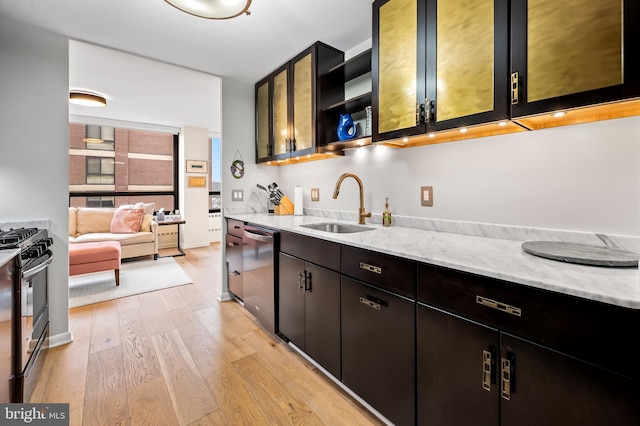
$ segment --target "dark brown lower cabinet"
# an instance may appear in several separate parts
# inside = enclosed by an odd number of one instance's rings
[[[640,383],[612,372],[495,329],[419,303],[417,310],[417,385],[418,425],[500,425],[504,426],[575,425],[585,426],[640,425]],[[625,350],[622,344],[611,351]]]
[[[342,327],[342,380],[344,384],[396,425],[415,425],[415,302],[343,276],[341,285]]]
[[[340,343],[340,274],[328,269],[280,252],[279,262],[279,332],[301,349],[339,380],[341,376]]]
[[[497,380],[496,362],[499,345],[499,331],[420,304],[417,308],[417,389],[418,423],[422,425],[454,425],[495,426],[499,425],[499,387]],[[492,358],[492,368],[487,377],[483,372],[484,351],[488,351]],[[485,381],[488,386],[485,390]]]

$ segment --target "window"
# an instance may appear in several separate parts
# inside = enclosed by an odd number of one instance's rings
[[[70,206],[81,207],[116,207],[124,204],[147,203],[155,203],[155,210],[162,208],[168,211],[176,210],[178,201],[177,186],[177,153],[178,135],[162,132],[106,126],[69,123],[69,180]]]
[[[101,207],[105,208],[107,207],[111,208],[115,207],[115,197],[86,197],[86,207]]]
[[[113,185],[115,182],[115,164],[114,160],[110,158],[90,157],[86,157],[86,184],[108,184]]]
[[[115,139],[115,128],[110,126],[85,125],[85,137],[81,140],[86,143],[86,148],[89,149],[105,151],[114,151]]]

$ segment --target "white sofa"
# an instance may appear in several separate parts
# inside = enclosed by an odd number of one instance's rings
[[[158,256],[158,225],[153,218],[152,214],[145,213],[139,233],[110,233],[111,224],[114,213],[117,209],[113,208],[99,208],[69,207],[69,244],[88,242],[117,241],[121,243],[121,255],[123,259],[135,257],[153,255],[156,260]]]

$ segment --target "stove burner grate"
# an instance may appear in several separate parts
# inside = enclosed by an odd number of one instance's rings
[[[21,242],[29,238],[34,235],[38,232],[38,228],[17,228],[15,229],[11,229],[7,231],[0,231],[0,244],[16,244]]]

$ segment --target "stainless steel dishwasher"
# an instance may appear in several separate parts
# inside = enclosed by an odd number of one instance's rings
[[[276,281],[278,272],[277,255],[279,248],[279,232],[272,230],[251,225],[245,225],[243,233],[243,294],[244,307],[253,314],[260,324],[271,333],[277,332],[276,315],[276,303],[278,299]]]

